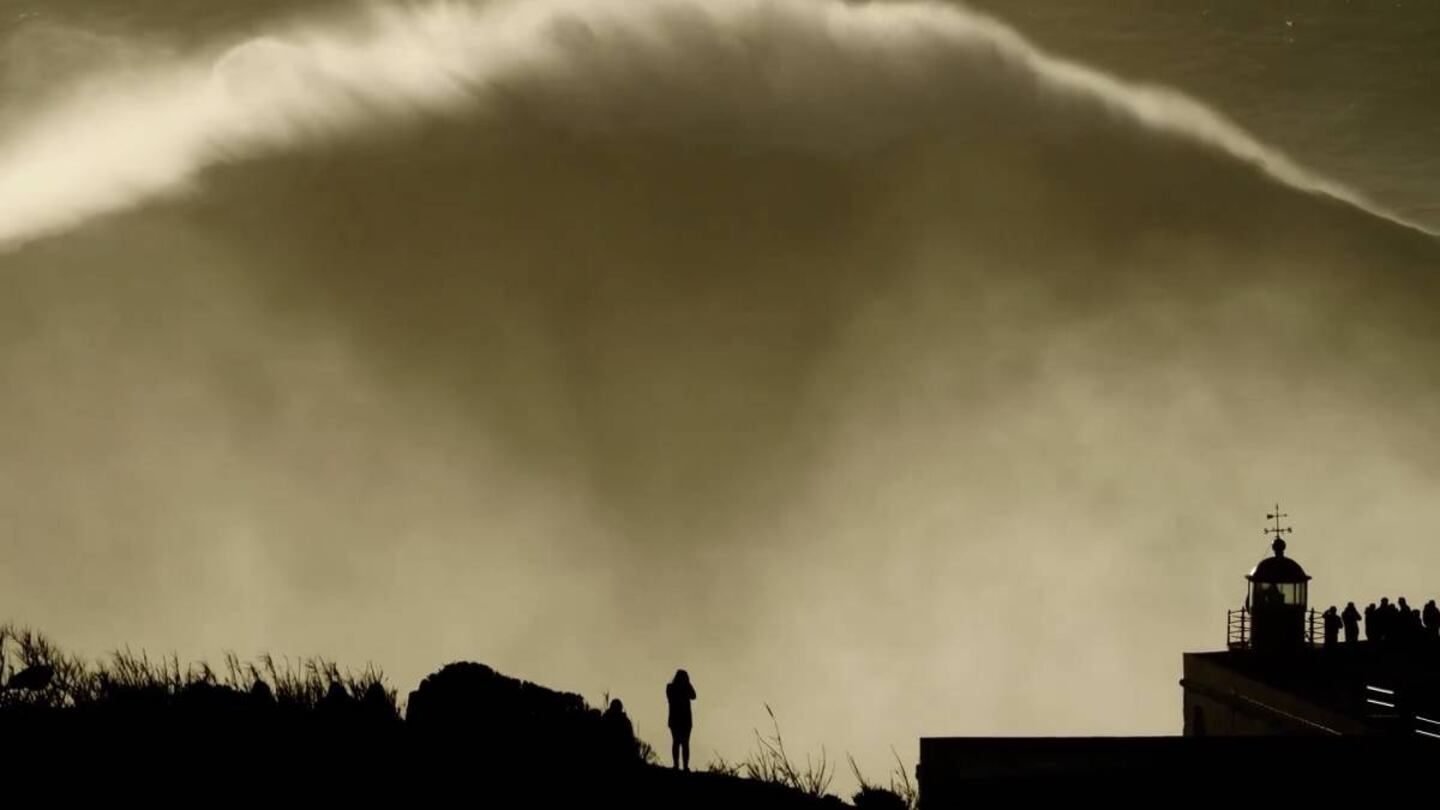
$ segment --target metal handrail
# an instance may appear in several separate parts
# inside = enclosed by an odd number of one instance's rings
[[[1250,645],[1250,614],[1248,608],[1243,607],[1238,610],[1227,610],[1227,647],[1232,650],[1239,649],[1248,649]]]
[[[1227,610],[1227,647],[1232,650],[1243,649],[1250,649],[1253,641],[1252,626],[1252,614],[1248,606],[1237,609]],[[1324,615],[1313,608],[1309,608],[1306,616],[1305,633],[1305,644],[1312,647],[1323,646],[1324,632]]]

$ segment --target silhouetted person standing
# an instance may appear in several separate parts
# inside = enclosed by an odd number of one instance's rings
[[[1426,636],[1432,640],[1440,638],[1440,608],[1437,608],[1436,602],[1432,599],[1427,602],[1423,609],[1422,617]]]
[[[1337,608],[1332,605],[1322,613],[1323,620],[1324,642],[1324,647],[1329,648],[1335,646],[1338,640],[1338,637],[1342,622],[1337,612]]]
[[[1390,636],[1398,640],[1407,643],[1411,642],[1419,633],[1415,631],[1419,628],[1419,616],[1410,607],[1404,597],[1400,597],[1398,601],[1398,612],[1391,627]]]
[[[1366,641],[1379,641],[1380,635],[1378,624],[1378,610],[1375,603],[1370,603],[1364,611],[1364,618]]]
[[[1379,638],[1383,641],[1393,641],[1397,634],[1398,610],[1387,598],[1383,596],[1377,609],[1377,618],[1379,625]]]
[[[690,739],[693,723],[690,703],[697,697],[686,670],[681,669],[676,672],[673,680],[666,687],[666,695],[669,708],[668,717],[668,725],[672,735],[672,766],[689,771]]]
[[[1347,603],[1347,607],[1341,614],[1341,618],[1343,623],[1345,634],[1345,640],[1348,645],[1357,642],[1359,637],[1359,625],[1361,620],[1361,616],[1353,601]]]
[[[639,761],[639,751],[632,723],[626,714],[621,700],[613,699],[602,716],[605,738],[606,752],[613,762],[622,765],[629,765]]]

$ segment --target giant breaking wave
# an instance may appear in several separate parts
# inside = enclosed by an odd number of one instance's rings
[[[0,511],[12,544],[0,598],[64,637],[98,642],[145,632],[165,646],[265,645],[381,659],[403,678],[451,652],[544,680],[607,683],[637,708],[642,734],[663,735],[659,710],[638,700],[676,660],[725,689],[701,689],[716,749],[743,749],[760,700],[792,708],[797,736],[879,758],[917,734],[1171,731],[1177,647],[1210,640],[1237,563],[1264,549],[1237,507],[1278,490],[1336,536],[1358,533],[1399,505],[1409,528],[1435,524],[1436,435],[1425,427],[1437,402],[1435,240],[1284,158],[1197,102],[1046,56],[1005,25],[951,5],[790,0],[382,4],[173,46],[60,26],[47,36],[80,38],[116,60],[0,109],[0,381]],[[1435,544],[1414,543],[1404,566],[1379,558],[1345,572],[1357,591],[1440,563]],[[66,598],[75,560],[86,560],[85,600]],[[1308,551],[1310,565],[1343,559],[1338,547]]]

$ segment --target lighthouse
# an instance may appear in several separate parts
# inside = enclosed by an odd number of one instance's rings
[[[1241,645],[1262,653],[1280,653],[1297,650],[1305,646],[1308,640],[1306,619],[1308,582],[1311,578],[1299,563],[1285,554],[1287,546],[1284,535],[1293,531],[1290,527],[1281,525],[1281,519],[1287,516],[1277,505],[1274,512],[1266,516],[1275,524],[1265,530],[1265,535],[1273,535],[1271,546],[1273,554],[1257,563],[1247,576],[1247,595],[1242,620],[1248,627],[1248,632],[1241,634]]]

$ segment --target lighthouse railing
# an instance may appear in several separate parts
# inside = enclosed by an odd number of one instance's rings
[[[1227,647],[1232,650],[1251,649],[1253,644],[1253,615],[1247,606],[1237,609],[1227,610]],[[1312,607],[1305,612],[1303,629],[1305,646],[1318,647],[1323,646],[1324,632],[1324,615]]]
[[[1230,650],[1245,649],[1250,648],[1250,611],[1242,606],[1241,610],[1227,610],[1227,645]]]

